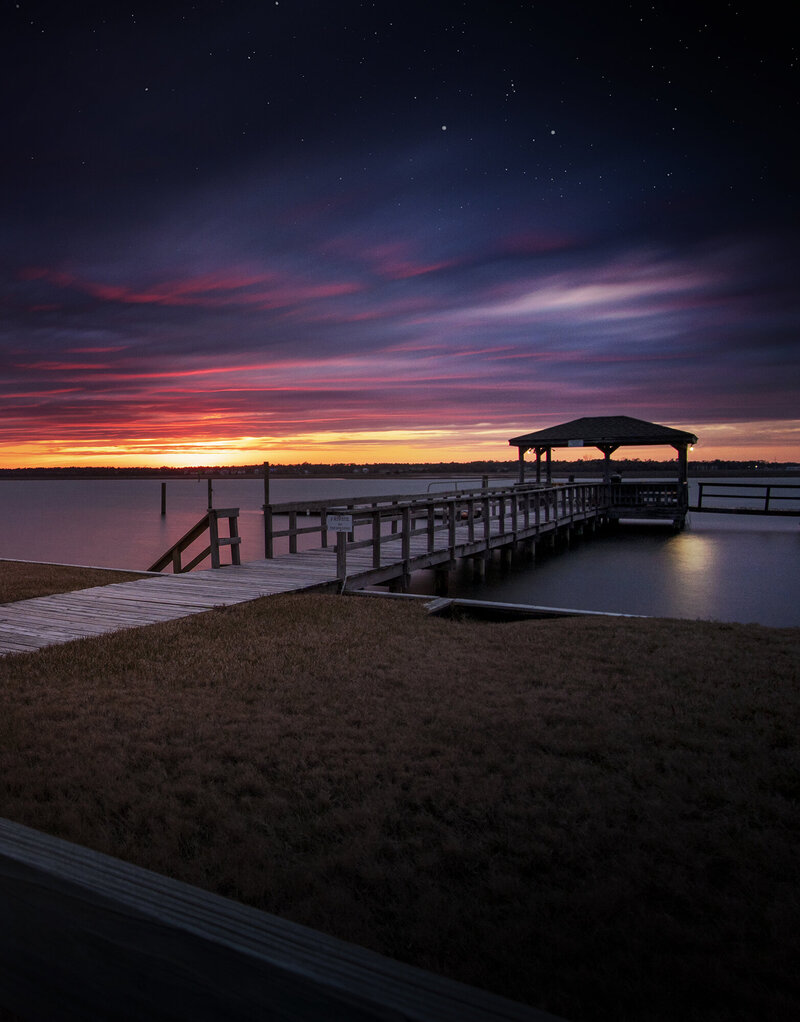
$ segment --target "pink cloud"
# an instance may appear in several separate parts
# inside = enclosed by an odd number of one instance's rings
[[[167,306],[191,306],[218,308],[233,306],[252,307],[262,310],[292,305],[301,302],[352,294],[362,289],[360,284],[350,281],[310,282],[297,280],[285,274],[276,272],[207,274],[183,279],[171,280],[146,288],[104,283],[62,271],[43,268],[25,268],[20,275],[25,280],[42,280],[62,288],[81,292],[104,301],[125,304]]]

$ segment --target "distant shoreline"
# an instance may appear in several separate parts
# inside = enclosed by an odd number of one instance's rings
[[[205,480],[210,479],[263,480],[263,473],[250,470],[242,472],[220,468],[185,470],[175,469],[86,471],[23,469],[0,469],[0,481],[117,480]],[[353,480],[443,478],[462,479],[466,476],[475,477],[487,476],[491,479],[516,479],[517,469],[481,470],[466,466],[462,471],[448,467],[446,468],[384,469],[354,470],[344,467],[339,471],[334,468],[323,472],[283,470],[271,471],[269,479],[349,479]],[[689,478],[703,478],[715,476],[729,478],[760,478],[776,476],[800,477],[800,466],[793,463],[778,463],[761,468],[754,468],[696,465],[689,464]],[[627,478],[662,476],[669,477],[676,475],[673,463],[656,463],[633,467],[612,462],[613,470]],[[600,466],[568,463],[553,463],[552,475],[557,478],[572,476],[583,478],[596,478],[603,474]],[[526,473],[526,480],[532,483],[535,470],[529,463]]]

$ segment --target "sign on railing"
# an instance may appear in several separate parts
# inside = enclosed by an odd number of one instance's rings
[[[346,514],[334,514],[330,513],[326,515],[326,528],[331,531],[348,533],[353,531],[353,516]]]

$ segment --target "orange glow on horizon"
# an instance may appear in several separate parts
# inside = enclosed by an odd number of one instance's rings
[[[273,464],[341,464],[470,462],[480,460],[517,461],[517,449],[508,446],[508,438],[526,431],[525,425],[519,423],[501,427],[485,425],[457,428],[336,430],[332,428],[292,432],[285,435],[229,436],[217,439],[176,435],[154,436],[104,441],[98,437],[62,436],[22,442],[0,448],[0,468],[93,467],[189,467],[201,465],[229,466],[250,465],[268,461]],[[800,423],[752,423],[748,424],[710,424],[704,427],[678,424],[678,428],[692,429],[701,439],[690,455],[690,462],[719,460],[800,463]],[[671,462],[676,456],[670,447],[620,448],[614,457]],[[554,449],[554,460],[576,462],[603,457],[595,448]],[[529,453],[526,460],[535,460]]]

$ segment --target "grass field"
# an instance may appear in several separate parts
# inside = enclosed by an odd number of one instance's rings
[[[800,1017],[796,956],[798,925],[800,630],[682,621],[586,618],[497,624],[427,618],[418,606],[369,599],[306,595],[266,599],[192,618],[0,659],[0,815],[112,854],[416,964],[544,1008],[572,1020],[671,1020],[792,1019]]]

